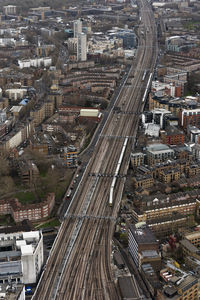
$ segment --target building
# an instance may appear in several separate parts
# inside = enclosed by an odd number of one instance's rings
[[[77,61],[86,61],[87,59],[87,35],[84,33],[79,33],[77,37]]]
[[[199,290],[198,280],[196,277],[189,275],[185,274],[184,276],[183,273],[181,277],[174,276],[176,275],[171,276],[169,284],[164,286],[163,289],[158,291],[157,299],[162,300],[171,300],[169,299],[176,300],[198,300],[199,298]]]
[[[157,238],[166,238],[166,236],[170,236],[170,234],[172,234],[176,232],[178,232],[179,228],[181,228],[186,227],[189,222],[189,221],[188,217],[178,213],[174,214],[169,215],[171,216],[163,216],[161,213],[161,216],[147,221],[147,224]]]
[[[160,108],[152,110],[153,116],[154,124],[160,125],[160,128],[164,128],[164,117],[172,114],[171,113],[171,112],[167,110],[162,108]]]
[[[133,277],[129,276],[124,276],[126,277],[118,277],[118,285],[121,298],[120,296],[120,298],[124,300],[140,299],[141,297],[137,283],[134,279],[133,281]]]
[[[19,222],[27,219],[31,221],[38,221],[47,218],[50,214],[54,206],[55,202],[55,197],[54,193],[49,193],[43,201],[39,203],[36,203],[27,205],[23,205],[16,199],[4,200],[0,200],[0,215],[11,214],[15,222]]]
[[[14,101],[23,99],[26,96],[27,92],[27,88],[15,88],[17,89],[12,88],[10,89],[8,89],[5,91],[6,95],[9,99]]]
[[[154,165],[154,164],[169,160],[174,158],[174,150],[169,148],[167,145],[161,144],[157,143],[159,144],[152,144],[146,147],[146,153],[147,161],[148,165]]]
[[[30,112],[30,116],[33,120],[34,126],[38,126],[45,118],[45,104],[43,103],[38,103],[38,104],[34,106],[34,107]]]
[[[1,283],[0,286],[0,299],[11,300],[16,300],[14,299],[21,300],[25,300],[25,285],[20,283],[16,284],[15,282],[13,286],[13,284],[12,282],[8,282],[4,284]]]
[[[52,58],[50,57],[40,57],[42,58],[38,58],[26,59],[18,60],[19,67],[20,69],[33,67],[37,68],[44,67],[48,67],[52,65]]]
[[[173,145],[183,145],[184,143],[185,138],[185,134],[176,127],[174,126],[169,126],[164,130],[160,131],[160,136],[164,144]]]
[[[200,164],[199,164],[195,163],[197,164],[192,164],[188,166],[187,171],[187,173],[186,173],[188,177],[190,177],[195,176],[200,174]]]
[[[141,267],[141,275],[145,283],[148,290],[153,298],[154,299],[158,299],[156,298],[157,294],[157,290],[161,287],[161,284],[156,272],[150,263],[143,263]]]
[[[125,264],[123,259],[121,253],[117,251],[115,251],[113,255],[113,260],[115,264],[115,266],[116,264],[118,268],[121,269],[125,268]]]
[[[186,239],[184,239],[180,241],[180,245],[184,255],[186,257],[188,256],[193,257],[199,260],[200,260],[200,250],[195,246],[188,240]]]
[[[74,21],[73,26],[74,34],[74,38],[77,38],[80,33],[81,35],[82,31],[82,22],[79,18],[78,20]]]
[[[180,179],[181,173],[179,169],[175,168],[174,169],[168,170],[163,170],[160,174],[160,179],[163,183],[168,184],[168,183],[175,182]]]
[[[75,38],[70,38],[67,40],[67,44],[68,48],[70,54],[74,54],[77,53],[77,37]]]
[[[37,231],[32,231],[28,232],[24,232],[6,233],[8,234],[2,233],[0,235],[0,253],[1,257],[0,266],[0,283],[7,283],[9,279],[14,283],[22,283],[26,284],[31,283],[36,283],[42,267],[44,259],[43,252],[43,237],[41,232]]]
[[[57,109],[62,105],[63,95],[62,91],[59,89],[57,85],[52,85],[50,89],[50,92],[48,94],[48,98],[53,104],[55,109]]]
[[[154,180],[152,175],[151,174],[147,174],[142,176],[143,175],[138,176],[138,175],[135,177],[133,179],[135,189],[139,188],[140,187],[144,188],[144,189],[152,187],[154,184]]]
[[[48,57],[50,53],[54,50],[55,46],[56,45],[41,45],[37,47],[36,50],[36,54],[37,56]]]
[[[132,167],[136,167],[144,165],[144,157],[145,157],[144,153],[140,152],[135,152],[137,153],[131,153],[131,161]]]
[[[197,231],[193,232],[185,234],[185,239],[186,239],[191,242],[194,246],[199,247],[200,245],[200,231]]]
[[[136,36],[134,32],[130,30],[124,30],[119,32],[115,34],[114,34],[118,39],[122,39],[123,43],[123,48],[126,49],[131,49],[135,47],[136,47],[137,40]]]
[[[64,154],[64,160],[66,164],[67,167],[73,167],[77,166],[78,153],[77,148],[72,145],[69,145],[71,146],[65,148],[64,151],[65,151]]]
[[[128,236],[128,247],[130,254],[136,265],[140,270],[142,263],[145,263],[150,262],[154,265],[156,269],[160,266],[161,260],[158,249],[159,249],[159,246],[155,236],[154,235],[147,225],[140,225],[142,226],[135,224],[137,225],[129,225]]]
[[[5,15],[15,15],[16,13],[17,7],[13,5],[6,5],[8,6],[3,6],[3,11]]]
[[[167,194],[157,194],[156,197],[154,195],[146,196],[137,196],[132,200],[135,204],[135,208],[132,213],[135,222],[146,222],[151,223],[157,220],[161,220],[158,222],[162,222],[162,218],[168,218],[166,222],[171,220],[170,218],[177,216],[177,214],[181,214],[183,216],[195,215],[199,216],[199,199],[198,201],[199,195],[199,190],[193,190],[185,192],[180,192],[173,194],[165,195]]]
[[[30,162],[26,163],[22,161],[21,160],[19,165],[18,172],[18,173],[21,178],[22,182],[25,184],[31,185],[34,184],[39,177],[39,171],[36,165],[35,164]]]
[[[185,130],[186,130],[189,125],[192,126],[197,126],[195,127],[200,128],[200,108],[195,108],[197,109],[182,109],[179,113],[179,123],[181,127]]]
[[[18,126],[14,127],[10,132],[1,138],[0,143],[0,148],[2,149],[9,150],[19,146],[22,142],[23,142],[31,135],[32,135],[34,127],[33,124],[32,120],[30,120],[26,123],[18,124]],[[7,126],[11,126],[8,121],[8,123],[6,123]]]

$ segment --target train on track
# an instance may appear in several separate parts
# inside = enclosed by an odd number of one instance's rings
[[[116,172],[115,170],[114,178],[113,178],[110,190],[109,199],[109,206],[112,207],[113,203],[113,195],[114,189],[116,182],[117,176],[119,172],[120,166],[121,168],[122,159],[123,159],[127,144],[128,140],[128,137],[126,137],[123,145],[122,149],[117,165]]]
[[[150,74],[147,84],[144,94],[142,99],[142,103],[144,103],[146,99],[148,91],[149,91],[150,84],[152,79],[153,73],[150,73]]]

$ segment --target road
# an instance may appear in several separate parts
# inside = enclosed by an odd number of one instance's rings
[[[139,1],[141,19],[143,23],[140,34],[139,45],[135,62],[130,69],[128,76],[128,81],[124,82],[119,95],[116,100],[115,106],[120,107],[120,112],[116,114],[114,109],[111,110],[95,145],[89,161],[77,189],[73,199],[70,204],[52,249],[44,271],[42,275],[33,298],[35,300],[41,300],[54,299],[59,300],[68,299],[72,300],[83,299],[113,299],[115,300],[120,299],[117,287],[111,269],[111,242],[116,219],[123,191],[125,180],[125,176],[117,177],[114,192],[114,201],[112,207],[108,205],[110,190],[113,179],[126,137],[128,137],[128,141],[120,168],[119,174],[126,175],[129,163],[130,152],[134,143],[138,125],[139,115],[144,105],[141,100],[150,74],[154,69],[157,56],[157,48],[156,29],[153,14],[151,8],[146,0]],[[143,82],[144,70],[147,70],[147,74]]]

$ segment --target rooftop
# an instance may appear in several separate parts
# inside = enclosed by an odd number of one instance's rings
[[[139,228],[137,228],[133,225],[130,225],[129,228],[132,233],[138,244],[157,244],[157,241],[153,233],[149,228],[148,226],[144,226]]]
[[[159,143],[155,143],[157,144],[151,144],[147,146],[147,151],[153,151],[151,152],[157,151],[161,151],[172,150],[167,145]]]
[[[136,290],[135,283],[133,283],[132,277],[118,277],[118,283],[120,290],[122,298],[123,299],[139,299],[140,293],[139,295],[138,288]]]
[[[191,242],[186,239],[184,239],[180,241],[180,244],[184,247],[188,249],[191,253],[195,253],[196,254],[198,252],[200,252],[197,248],[197,247],[194,246]]]
[[[21,261],[8,261],[10,262],[6,262],[0,263],[0,275],[1,277],[5,276],[9,274],[12,275],[17,274],[15,275],[23,273],[22,272],[22,270]]]

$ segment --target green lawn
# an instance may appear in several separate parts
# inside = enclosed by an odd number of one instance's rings
[[[55,220],[48,221],[45,223],[39,226],[37,226],[37,229],[44,228],[53,227],[60,226],[60,223],[58,219],[53,219]]]
[[[36,197],[34,193],[32,192],[26,191],[28,192],[20,192],[15,195],[16,197],[20,202],[20,203],[25,204],[30,204],[36,202],[35,199],[36,201]]]

